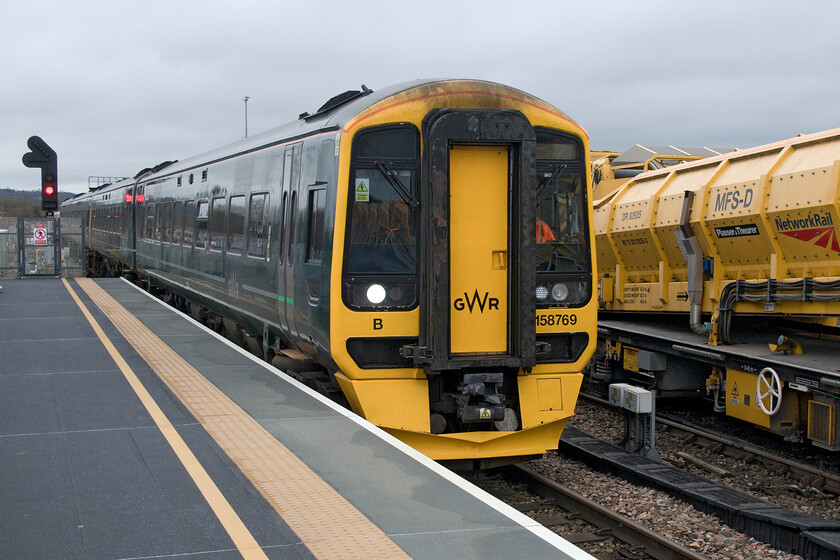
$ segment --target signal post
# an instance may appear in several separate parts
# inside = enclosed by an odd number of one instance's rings
[[[26,143],[31,151],[23,155],[22,162],[27,167],[41,169],[41,188],[42,210],[46,212],[48,217],[52,217],[58,208],[57,158],[56,152],[38,136],[31,136]]]

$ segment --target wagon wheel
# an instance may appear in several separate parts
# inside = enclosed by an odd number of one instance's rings
[[[770,416],[774,415],[779,411],[782,400],[782,390],[780,378],[776,372],[771,368],[767,367],[762,370],[758,376],[756,388],[756,399],[759,406],[763,412]]]

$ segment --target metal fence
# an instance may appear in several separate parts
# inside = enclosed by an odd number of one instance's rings
[[[60,226],[62,254],[61,265],[61,275],[64,277],[85,276],[85,247],[84,230],[82,218],[72,218],[68,217],[59,219]]]
[[[0,217],[0,279],[18,278],[20,267],[19,260],[18,233],[18,218]]]
[[[50,217],[22,218],[0,217],[0,279],[8,279],[28,277],[62,277],[83,276],[85,272],[84,231],[82,220],[78,218],[67,218],[63,219]]]

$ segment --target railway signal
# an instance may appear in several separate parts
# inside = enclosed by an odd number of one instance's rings
[[[26,143],[31,151],[23,155],[22,162],[26,167],[41,168],[41,186],[42,210],[51,215],[53,211],[58,209],[57,159],[57,153],[38,136],[31,136]]]

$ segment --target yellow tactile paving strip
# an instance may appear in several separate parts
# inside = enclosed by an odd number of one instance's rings
[[[394,542],[253,419],[154,334],[91,279],[80,278],[75,281],[101,309],[140,355],[167,384],[206,430],[275,509],[317,559],[399,559],[410,558]]]
[[[151,417],[218,519],[243,558],[247,560],[267,560],[267,556],[221,492],[154,400],[139,380],[134,372],[116,349],[95,319],[79,298],[66,279],[61,279],[65,286],[102,343]]]

